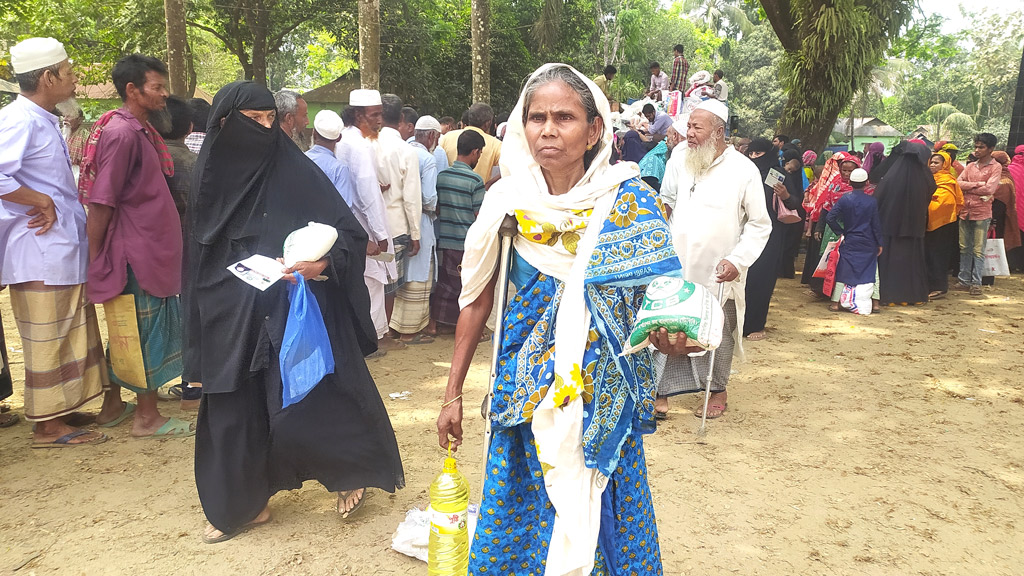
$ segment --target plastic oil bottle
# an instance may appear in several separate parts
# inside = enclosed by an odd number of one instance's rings
[[[468,517],[469,485],[466,479],[458,470],[449,450],[449,456],[444,460],[443,469],[430,486],[431,519],[428,548],[428,575],[433,576],[465,576],[468,572],[468,561],[469,549],[467,521]]]

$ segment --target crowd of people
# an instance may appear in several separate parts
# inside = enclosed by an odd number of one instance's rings
[[[269,497],[313,478],[337,496],[337,511],[347,518],[361,507],[368,487],[393,492],[406,484],[395,435],[366,361],[454,334],[453,358],[437,424],[439,446],[455,449],[463,442],[463,382],[495,306],[501,224],[515,220],[508,307],[497,316],[500,350],[490,411],[492,428],[480,515],[472,545],[470,572],[620,573],[663,570],[642,441],[669,412],[669,396],[701,391],[710,379],[711,400],[694,414],[716,419],[726,413],[732,362],[746,340],[762,340],[777,277],[794,278],[801,243],[808,253],[801,279],[836,309],[869,314],[881,304],[921,303],[944,296],[956,259],[957,288],[978,293],[985,277],[982,258],[989,235],[1019,248],[1018,194],[1024,193],[1024,146],[1011,161],[989,134],[979,134],[966,167],[956,162],[956,146],[907,140],[889,152],[874,143],[863,153],[837,152],[816,167],[816,154],[785,137],[731,140],[724,72],[691,112],[673,117],[653,104],[643,109],[649,130],[616,129],[608,90],[614,67],[593,80],[564,64],[546,64],[532,74],[506,121],[498,122],[490,105],[475,102],[459,121],[420,114],[395,95],[354,89],[344,110],[310,112],[300,94],[247,82],[228,83],[209,103],[168,95],[166,66],[138,53],[119,59],[111,76],[123,104],[86,129],[73,100],[77,77],[60,41],[35,37],[15,45],[10,56],[22,94],[0,112],[0,229],[4,237],[1,282],[8,288],[25,358],[24,417],[33,423],[33,448],[72,448],[105,442],[102,430],[129,422],[133,438],[195,438],[195,482],[207,521],[202,540],[217,543],[270,520]],[[648,285],[659,276],[682,277],[717,294],[725,313],[725,334],[713,360],[684,338],[652,331],[650,349],[621,356]],[[289,285],[308,285],[325,326],[335,367],[298,404],[282,404],[282,342],[289,320]],[[246,286],[231,271],[250,256],[282,257],[285,237],[311,221],[334,227],[339,238],[322,259],[281,265],[284,280],[261,289]],[[653,65],[649,98],[683,89],[689,65],[677,44],[670,78]],[[159,397],[178,397],[184,409],[198,409],[197,423],[161,415]],[[101,341],[95,306],[103,304],[110,330],[107,347]],[[12,394],[5,345],[0,396]],[[102,396],[99,414],[85,413],[82,406]],[[18,417],[4,413],[0,426],[14,425]],[[122,401],[121,388],[134,392],[134,402]]]

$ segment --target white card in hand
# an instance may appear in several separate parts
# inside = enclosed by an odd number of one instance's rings
[[[774,168],[771,168],[768,174],[765,179],[765,184],[770,187],[774,187],[775,184],[784,184],[785,176],[780,172]]]
[[[262,255],[254,255],[227,267],[232,274],[248,284],[262,291],[266,289],[284,276],[283,271],[285,266],[276,260]]]

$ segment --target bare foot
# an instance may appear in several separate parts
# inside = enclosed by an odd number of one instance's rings
[[[708,401],[707,418],[712,419],[721,417],[727,409],[727,391],[712,392]],[[697,418],[702,417],[703,404],[697,407],[694,414]]]
[[[208,523],[204,531],[202,538],[204,542],[211,543],[222,542],[250,528],[269,522],[271,518],[269,508],[267,505],[256,518],[246,524],[234,534],[226,538],[224,533]]]
[[[669,402],[668,397],[662,396],[664,397],[657,397],[655,401],[654,408],[654,414],[656,418],[662,418],[667,417],[669,409]]]
[[[764,340],[766,336],[764,331],[757,331],[759,332],[754,332],[746,336],[746,339],[752,341],[757,341]]]
[[[363,503],[365,494],[365,488],[355,490],[338,492],[338,496],[337,511],[342,514],[342,518],[347,518],[361,507]]]
[[[837,303],[833,303],[828,307],[829,311],[835,312],[839,312],[840,310],[840,305]]]
[[[397,340],[393,339],[388,336],[386,336],[378,340],[378,350],[392,351],[393,350],[401,350],[406,348],[405,344]]]

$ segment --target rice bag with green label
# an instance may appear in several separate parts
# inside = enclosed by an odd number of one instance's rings
[[[713,350],[721,344],[725,318],[721,305],[713,294],[702,285],[667,276],[659,276],[648,285],[634,328],[629,337],[628,347],[623,351],[623,355],[634,353],[649,345],[649,333],[665,327],[671,341],[682,335],[706,350]]]

